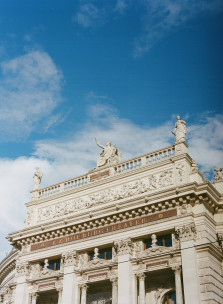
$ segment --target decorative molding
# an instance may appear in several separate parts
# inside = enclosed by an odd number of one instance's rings
[[[169,210],[144,216],[138,217],[140,211],[141,216],[150,210],[144,210],[148,207],[145,207],[143,212],[142,208],[138,208],[139,212],[133,211],[131,215],[130,212],[125,212],[125,219],[127,216],[132,219],[123,222],[124,218],[121,213],[117,216],[115,215],[112,217],[107,217],[107,221],[103,220],[102,218],[99,223],[99,220],[95,220],[98,226],[103,224],[103,227],[90,230],[92,221],[89,226],[86,222],[83,227],[89,228],[89,230],[84,230],[86,231],[59,238],[55,238],[54,240],[50,240],[43,242],[31,245],[31,251],[45,248],[62,244],[78,240],[85,238],[93,237],[99,235],[124,229],[152,222],[153,221],[158,221],[163,219],[172,217],[177,215],[177,209]],[[119,222],[111,225],[105,225],[108,221],[111,222],[112,221]],[[156,208],[153,204],[150,209],[156,210]],[[40,240],[40,239],[37,235],[37,239]],[[62,231],[66,231],[64,228]]]
[[[184,225],[180,227],[175,227],[176,238],[182,242],[182,241],[195,240],[196,238],[196,228],[194,223],[190,223],[185,225]]]

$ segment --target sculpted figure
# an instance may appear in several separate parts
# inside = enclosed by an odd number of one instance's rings
[[[218,168],[214,168],[215,173],[216,172],[214,176],[215,181],[218,181],[223,180],[223,168],[219,168],[218,170]]]
[[[95,137],[96,144],[101,148],[103,149],[97,161],[97,167],[99,167],[104,166],[104,165],[113,163],[115,164],[119,162],[120,162],[121,158],[121,153],[119,153],[117,148],[116,145],[112,146],[110,141],[107,142],[105,146],[100,145]]]
[[[186,122],[182,120],[180,120],[180,116],[178,114],[177,118],[177,122],[175,124],[175,128],[173,132],[172,132],[176,137],[176,143],[180,143],[185,141],[186,135]]]
[[[40,189],[40,185],[43,173],[42,175],[42,173],[38,167],[36,167],[36,170],[34,174],[33,179],[34,185],[33,190],[37,190]]]

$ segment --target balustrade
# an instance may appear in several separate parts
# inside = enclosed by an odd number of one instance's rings
[[[139,157],[131,159],[127,161],[114,166],[114,172],[116,175],[131,171],[142,167],[151,165],[158,162],[168,159],[175,156],[175,150],[174,146],[169,146],[169,147],[149,153]],[[84,175],[79,177],[48,187],[38,190],[33,191],[32,194],[31,199],[39,199],[47,197],[63,192],[67,191],[84,186],[88,184],[89,179],[88,175]]]

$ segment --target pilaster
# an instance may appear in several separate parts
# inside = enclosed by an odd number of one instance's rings
[[[78,304],[79,298],[79,292],[75,270],[76,262],[76,251],[68,251],[62,255],[62,259],[64,271],[63,288],[62,296],[62,300],[61,304]]]
[[[25,262],[18,260],[16,264],[16,282],[15,299],[14,304],[28,304],[29,298],[27,287],[27,283],[26,281],[29,269],[29,267],[28,262]]]
[[[197,257],[195,248],[196,230],[194,223],[190,223],[176,228],[176,234],[180,241],[181,247],[182,268],[184,287],[184,292],[185,304],[201,304],[200,295],[200,287],[198,273],[197,261]]]
[[[130,259],[132,251],[133,246],[130,238],[122,240],[115,242],[115,244],[114,245],[116,249],[118,257],[118,304],[133,304],[133,296],[132,287],[133,283],[132,276],[132,267]]]

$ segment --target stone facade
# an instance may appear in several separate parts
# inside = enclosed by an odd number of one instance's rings
[[[178,304],[223,303],[223,199],[223,181],[221,177],[221,169],[215,169],[217,177],[213,183],[207,182],[200,173],[195,163],[187,153],[186,134],[186,123],[179,118],[173,133],[178,137],[174,145],[121,163],[121,154],[109,142],[105,147],[97,144],[103,149],[95,169],[80,177],[41,189],[40,185],[42,173],[38,168],[34,176],[34,188],[31,194],[31,199],[27,206],[27,215],[24,229],[11,234],[7,237],[13,247],[12,251],[0,264],[0,303],[27,304],[100,304],[104,303],[123,304],[161,304],[174,303]]]

